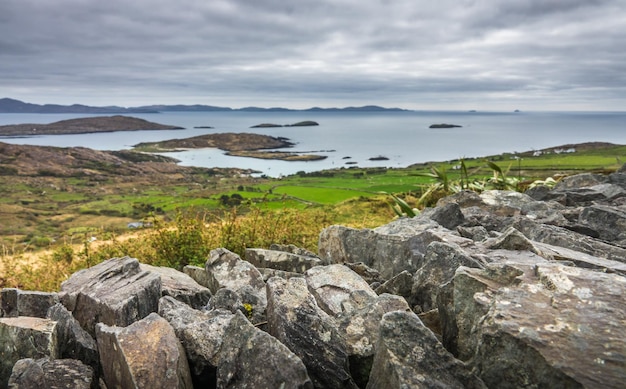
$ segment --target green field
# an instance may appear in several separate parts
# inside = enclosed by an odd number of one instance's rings
[[[216,214],[227,212],[235,206],[243,210],[255,207],[266,210],[324,208],[342,207],[342,212],[336,212],[339,220],[348,221],[352,214],[356,219],[369,208],[376,208],[371,201],[390,202],[389,197],[380,193],[420,196],[427,189],[441,180],[425,176],[434,167],[445,173],[446,180],[452,183],[465,179],[485,182],[495,174],[486,164],[487,159],[497,164],[507,178],[514,178],[525,184],[552,176],[557,178],[582,171],[611,172],[619,168],[626,159],[626,146],[611,145],[602,147],[581,146],[575,152],[558,154],[554,152],[533,156],[533,152],[497,155],[484,158],[466,159],[464,163],[470,176],[463,178],[459,160],[417,165],[408,168],[380,169],[344,168],[328,171],[294,175],[278,179],[269,179],[245,177],[237,178],[208,178],[202,183],[162,185],[158,183],[125,184],[101,182],[95,183],[84,177],[61,178],[47,177],[21,181],[11,176],[0,176],[0,216],[4,222],[0,224],[0,231],[4,244],[28,243],[31,239],[45,237],[51,241],[63,239],[71,231],[96,228],[102,230],[126,231],[126,223],[156,216],[169,219],[177,212],[188,208]],[[521,183],[516,189],[523,190]]]

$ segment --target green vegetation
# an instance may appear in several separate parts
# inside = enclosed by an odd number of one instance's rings
[[[247,247],[267,247],[273,243],[290,243],[316,252],[319,232],[328,225],[339,224],[360,228],[372,228],[388,222],[397,215],[413,216],[423,207],[434,205],[439,198],[460,190],[512,189],[522,191],[538,182],[553,186],[562,176],[587,171],[605,173],[615,171],[626,158],[626,146],[583,146],[572,152],[558,154],[553,152],[505,154],[478,159],[465,159],[417,165],[404,169],[363,168],[345,168],[329,171],[299,174],[278,179],[208,175],[196,180],[161,181],[150,177],[130,177],[106,181],[91,176],[58,177],[49,175],[44,177],[0,176],[0,238],[0,287],[19,287],[25,289],[54,290],[73,272],[112,257],[131,256],[152,264],[180,268],[187,264],[202,265],[211,249],[223,247],[242,255]],[[129,229],[130,222],[139,223],[140,228]]]

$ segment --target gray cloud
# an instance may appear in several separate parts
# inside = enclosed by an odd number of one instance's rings
[[[4,96],[35,102],[135,105],[158,103],[196,103],[237,106],[254,105],[276,105],[297,107],[375,104],[420,109],[559,109],[621,109],[626,96],[626,51],[620,48],[626,40],[626,4],[621,0],[534,0],[510,2],[491,0],[441,0],[434,2],[408,0],[302,0],[294,3],[276,0],[183,0],[176,2],[165,0],[102,1],[64,0],[45,2],[34,0],[3,0],[0,4],[0,87]]]

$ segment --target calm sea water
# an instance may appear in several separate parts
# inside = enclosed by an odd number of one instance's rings
[[[215,149],[195,150],[165,154],[180,160],[182,165],[207,167],[234,167],[255,169],[269,176],[277,177],[283,175],[352,166],[369,167],[405,167],[413,163],[448,160],[463,157],[477,157],[505,152],[520,152],[574,143],[597,141],[626,144],[626,112],[579,113],[575,112],[525,113],[439,112],[240,112],[165,112],[158,114],[132,114],[150,121],[184,127],[186,130],[119,132],[72,135],[39,136],[19,138],[0,138],[0,142],[6,143],[68,147],[81,146],[101,150],[114,150],[127,149],[138,143],[224,132],[252,132],[288,138],[296,144],[290,151],[314,153],[327,156],[326,160],[306,162],[291,162],[226,156],[223,151]],[[45,114],[0,114],[0,124],[49,123],[61,120],[95,115]],[[290,124],[305,120],[314,120],[321,125],[314,127],[289,127],[252,129],[251,126],[262,123]],[[450,129],[428,129],[433,123],[449,123],[464,126]],[[369,161],[370,157],[386,156],[387,161]],[[196,126],[210,126],[214,129],[195,129]]]

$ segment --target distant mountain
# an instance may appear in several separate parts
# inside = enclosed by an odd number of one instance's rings
[[[232,111],[232,109],[227,107],[222,107],[203,105],[199,105],[154,105],[137,107],[132,109],[142,109],[154,111],[159,112],[167,111],[174,112],[202,112],[225,111]]]
[[[292,109],[277,107],[268,108],[254,107],[234,108],[203,105],[152,105],[126,108],[117,106],[96,107],[76,104],[68,106],[64,105],[48,104],[42,105],[27,103],[18,100],[7,98],[0,98],[0,113],[58,113],[113,114],[146,113],[156,113],[168,111],[179,112],[204,112],[227,111],[260,112],[280,112],[295,111],[314,112],[318,111],[325,112],[343,111],[352,112],[389,112],[408,111],[400,108],[388,108],[372,105],[357,107],[333,108],[325,108],[315,107],[307,109]]]
[[[145,113],[156,113],[159,111],[139,108],[127,108],[115,106],[97,107],[76,104],[68,106],[63,105],[49,104],[42,105],[27,103],[18,100],[7,98],[0,98],[0,113],[56,113],[99,114],[112,114]]]
[[[373,105],[368,105],[366,106],[356,107],[334,108],[325,108],[315,107],[304,110],[305,111],[346,111],[351,112],[349,111],[356,112],[374,112],[383,111],[387,112],[391,111],[396,112],[405,111],[409,111],[404,109],[398,108],[387,108],[379,106]]]

